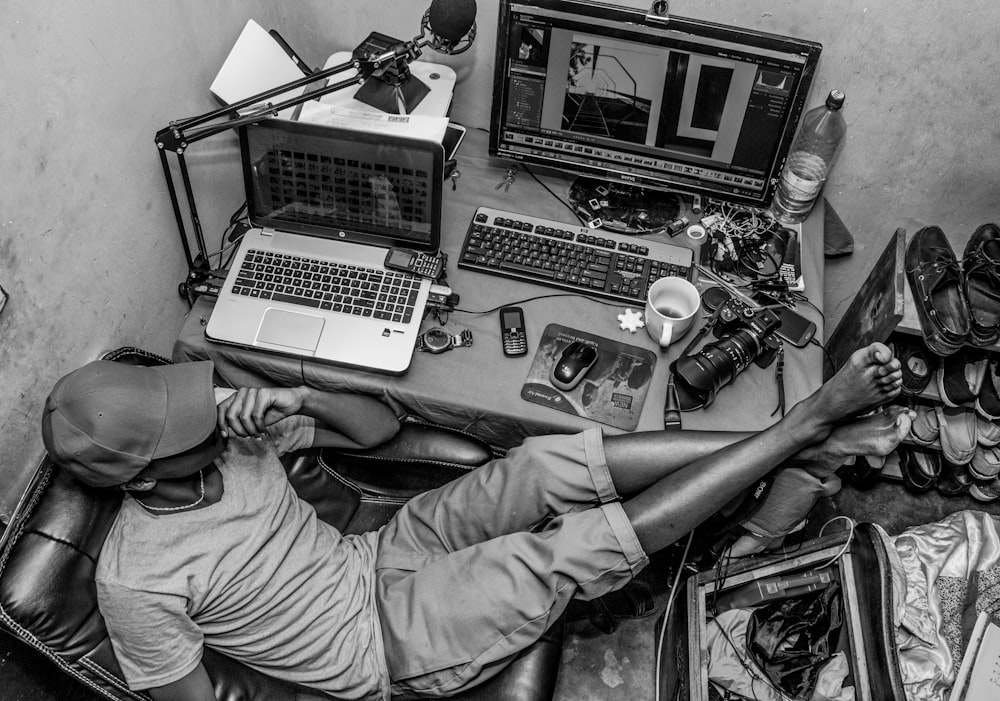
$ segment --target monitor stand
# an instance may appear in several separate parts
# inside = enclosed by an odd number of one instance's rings
[[[600,228],[616,233],[629,234],[648,234],[661,229],[679,217],[681,206],[681,200],[678,194],[621,183],[610,182],[590,178],[578,177],[571,186],[569,196],[573,208],[586,221],[600,220]]]

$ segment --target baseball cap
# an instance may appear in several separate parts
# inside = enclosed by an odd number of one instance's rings
[[[97,487],[113,486],[128,482],[154,459],[172,456],[197,446],[209,437],[216,425],[216,406],[213,387],[214,364],[209,360],[146,367],[99,360],[90,363],[59,379],[46,401],[42,421],[43,442],[52,460],[86,484]]]

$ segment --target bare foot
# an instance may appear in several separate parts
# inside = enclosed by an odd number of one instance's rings
[[[901,365],[898,359],[894,358],[890,349],[882,343],[874,343],[855,351],[844,365],[816,392],[806,400],[813,418],[830,425],[858,415],[895,398],[900,392],[902,381]]]
[[[804,462],[801,466],[809,472],[821,477],[829,475],[853,456],[885,456],[892,452],[908,434],[915,412],[902,406],[890,406],[884,410],[842,424],[836,427],[824,441],[803,451],[796,457]]]

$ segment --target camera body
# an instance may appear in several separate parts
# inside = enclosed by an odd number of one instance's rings
[[[778,316],[770,309],[758,308],[734,296],[727,300],[719,307],[712,333],[718,340],[706,345],[693,354],[679,358],[674,365],[675,380],[678,388],[695,402],[704,407],[712,403],[720,389],[733,381],[739,374],[753,363],[762,368],[769,366],[775,359],[782,345],[775,332],[780,323]]]
[[[781,324],[780,319],[774,311],[763,308],[757,308],[737,297],[733,296],[721,305],[718,317],[713,328],[713,334],[720,340],[732,335],[741,329],[745,329],[758,339],[759,349],[751,361],[763,368],[768,367],[774,360],[782,344],[775,331]]]

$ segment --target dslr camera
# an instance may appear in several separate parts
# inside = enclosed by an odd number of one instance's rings
[[[712,330],[717,340],[707,344],[694,354],[680,357],[674,364],[676,388],[687,395],[695,405],[690,408],[705,407],[712,403],[721,388],[729,384],[752,363],[764,369],[774,361],[782,343],[775,333],[781,321],[771,309],[757,308],[734,296],[725,301],[718,309]]]

